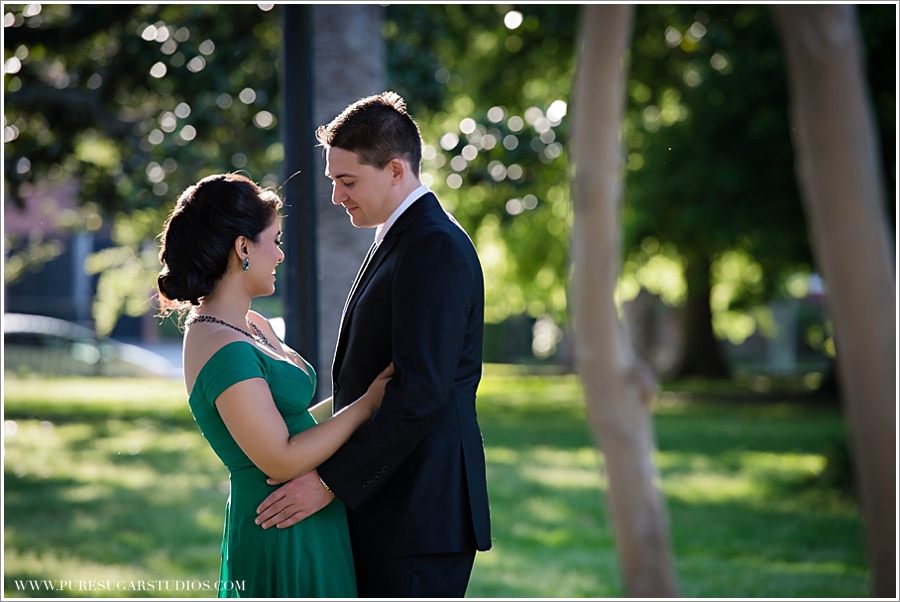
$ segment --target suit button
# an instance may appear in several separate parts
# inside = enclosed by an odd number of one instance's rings
[[[386,474],[387,470],[387,467],[385,466],[384,465],[381,469],[380,473],[382,474]]]
[[[338,384],[334,384],[333,389],[333,394],[335,397],[338,393],[340,389],[339,385]]]

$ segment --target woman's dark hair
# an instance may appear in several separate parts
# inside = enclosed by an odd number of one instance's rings
[[[379,95],[363,98],[349,106],[328,124],[319,127],[315,133],[317,139],[324,148],[334,147],[357,153],[360,163],[383,169],[394,158],[405,159],[411,167],[414,175],[418,176],[421,161],[422,143],[418,126],[408,113],[404,99],[394,92],[387,91]]]
[[[206,177],[188,188],[181,194],[161,233],[162,244],[159,258],[163,266],[157,280],[161,315],[198,305],[200,299],[209,294],[226,270],[235,239],[241,235],[257,243],[261,232],[270,226],[282,205],[282,201],[275,192],[262,188],[246,177],[236,174],[219,174]]]

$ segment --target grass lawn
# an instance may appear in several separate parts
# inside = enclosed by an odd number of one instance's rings
[[[84,596],[88,597],[215,596],[210,590],[115,590],[117,583],[170,581],[169,588],[216,581],[228,475],[202,438],[188,411],[181,382],[163,380],[103,379],[20,380],[10,376],[5,383],[4,480],[4,597]],[[671,394],[654,409],[662,489],[668,504],[678,579],[684,597],[864,597],[869,595],[862,532],[856,504],[841,485],[841,450],[845,443],[844,420],[835,408],[808,405],[690,402]],[[621,597],[623,592],[606,506],[602,461],[593,447],[578,383],[573,376],[518,376],[490,365],[479,391],[479,416],[485,440],[494,537],[494,550],[478,555],[468,593],[469,597]],[[65,593],[19,589],[17,580],[71,580]],[[113,590],[78,590],[78,581],[111,582]]]

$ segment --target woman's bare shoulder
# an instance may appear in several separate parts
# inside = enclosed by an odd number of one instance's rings
[[[197,377],[205,364],[223,347],[229,343],[247,339],[239,333],[221,325],[205,323],[195,323],[187,328],[184,336],[183,347],[183,360],[185,385],[189,395],[192,390]]]

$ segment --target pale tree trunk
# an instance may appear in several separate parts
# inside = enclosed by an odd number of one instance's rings
[[[652,458],[655,449],[650,410],[656,384],[649,370],[639,365],[618,319],[613,294],[619,270],[623,160],[619,132],[624,108],[626,80],[623,63],[632,28],[633,5],[586,5],[582,16],[581,45],[574,99],[574,155],[576,166],[574,181],[574,298],[578,363],[593,429],[605,458],[611,514],[626,594],[635,597],[678,597],[678,590],[672,565],[667,514],[663,498],[657,488],[658,474]]]
[[[317,5],[312,6],[313,29],[314,71],[313,114],[316,126],[328,123],[350,104],[363,97],[383,92],[386,79],[385,44],[380,32],[384,9],[377,5]],[[324,152],[318,148],[315,157],[318,230],[319,341],[318,352],[319,398],[331,395],[331,369],[343,307],[353,281],[374,237],[374,230],[353,228],[346,211],[331,204],[331,182],[324,176],[325,166]]]
[[[872,594],[877,597],[896,598],[896,400],[895,396],[896,344],[896,287],[882,197],[884,193],[874,126],[864,79],[861,44],[854,6],[842,5],[778,5],[773,8],[787,55],[792,98],[792,116],[799,183],[803,194],[817,264],[826,281],[829,312],[834,324],[838,369],[850,431],[872,578]]]

